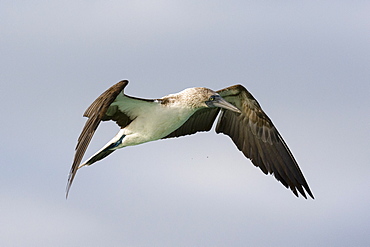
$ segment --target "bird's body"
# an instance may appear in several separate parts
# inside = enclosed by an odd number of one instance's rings
[[[188,104],[185,107],[179,104],[175,99],[181,98],[181,94],[166,96],[158,100],[146,101],[139,100],[120,94],[110,106],[118,106],[118,108],[121,112],[125,112],[128,116],[136,119],[123,129],[122,133],[126,135],[120,147],[135,145],[160,139],[166,136],[184,124],[188,119],[197,109]]]
[[[173,104],[171,108],[158,101],[149,102],[141,101],[120,95],[116,98],[120,101],[116,101],[111,105],[113,106],[117,105],[119,110],[127,113],[128,116],[133,118],[136,120],[131,122],[128,126],[124,127],[120,133],[126,135],[122,143],[119,147],[130,146],[160,139],[169,134],[180,126],[194,113],[194,109],[177,107]],[[119,99],[124,98],[123,101]]]
[[[89,118],[78,140],[76,151],[67,186],[67,195],[77,170],[83,166],[90,165],[104,158],[119,148],[136,145],[160,139],[175,137],[192,134],[197,132],[210,130],[220,110],[221,114],[215,132],[229,135],[237,146],[255,165],[260,167],[264,173],[273,173],[278,180],[288,187],[298,196],[296,189],[306,198],[302,185],[312,198],[313,196],[293,156],[270,120],[250,93],[241,85],[233,86],[216,92],[206,88],[192,88],[186,89],[176,94],[171,94],[160,99],[142,99],[124,95],[123,90],[127,85],[129,81],[121,81],[110,88],[97,98],[83,115]],[[80,164],[81,160],[94,133],[100,121],[114,120],[121,128],[117,135],[101,149],[85,162]]]

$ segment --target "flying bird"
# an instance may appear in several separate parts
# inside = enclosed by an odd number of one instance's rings
[[[128,146],[136,145],[156,140],[194,134],[200,131],[209,131],[219,114],[215,132],[228,135],[239,150],[266,174],[271,174],[286,187],[290,189],[298,198],[298,192],[307,199],[305,191],[313,198],[314,197],[296,161],[287,145],[270,119],[264,112],[255,98],[241,85],[235,85],[216,91],[204,87],[189,88],[175,94],[171,94],[158,99],[145,99],[124,95],[124,89],[128,84],[128,80],[122,80],[101,94],[88,108],[83,115],[88,118],[79,137],[72,166],[69,174],[66,192],[67,197],[78,168],[90,165],[106,157],[118,149]],[[82,159],[94,133],[101,121],[110,121],[115,121],[120,128],[119,132],[110,141],[91,157],[81,164]]]

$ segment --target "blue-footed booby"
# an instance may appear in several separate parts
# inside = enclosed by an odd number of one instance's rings
[[[194,134],[199,131],[209,131],[218,115],[219,115],[216,127],[216,133],[222,133],[228,135],[239,150],[266,174],[271,174],[286,187],[290,189],[298,197],[297,189],[303,197],[307,199],[305,191],[313,198],[314,197],[296,161],[285,142],[269,118],[264,112],[255,98],[241,85],[235,85],[216,91],[204,87],[189,88],[175,94],[171,94],[159,99],[141,99],[124,94],[124,89],[128,84],[128,80],[122,80],[101,94],[88,108],[83,115],[88,119],[79,137],[72,166],[69,175],[66,191],[67,196],[77,171],[81,167],[90,165],[106,157],[117,149],[156,140]],[[116,136],[85,162],[81,164],[82,159],[89,143],[100,122],[110,120],[115,121],[121,128]]]

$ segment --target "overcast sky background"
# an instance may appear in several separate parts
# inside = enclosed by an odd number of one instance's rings
[[[369,157],[370,119],[370,1],[109,1],[37,1],[1,0],[0,5],[0,61],[1,103],[0,246],[144,246],[304,246],[370,246],[370,161]],[[228,137],[211,132],[175,139],[159,141],[119,150],[99,163],[79,171],[66,201],[64,193],[77,139],[84,124],[83,112],[98,95],[121,79],[131,80],[125,92],[136,97],[157,98],[194,86],[204,86],[216,90],[235,84],[243,84],[256,98],[273,121],[294,154],[315,196],[316,200],[297,198],[271,176],[266,176],[239,152]],[[90,157],[119,131],[114,123],[104,123],[99,128],[86,154]]]

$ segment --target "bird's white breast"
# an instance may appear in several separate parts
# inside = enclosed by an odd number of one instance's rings
[[[120,146],[130,146],[160,139],[168,135],[184,124],[195,111],[194,109],[177,104],[164,105],[159,102],[146,102],[144,101],[134,102],[128,98],[118,103],[117,104],[120,110],[129,116],[134,120],[127,126],[123,130],[123,132],[126,136]]]

